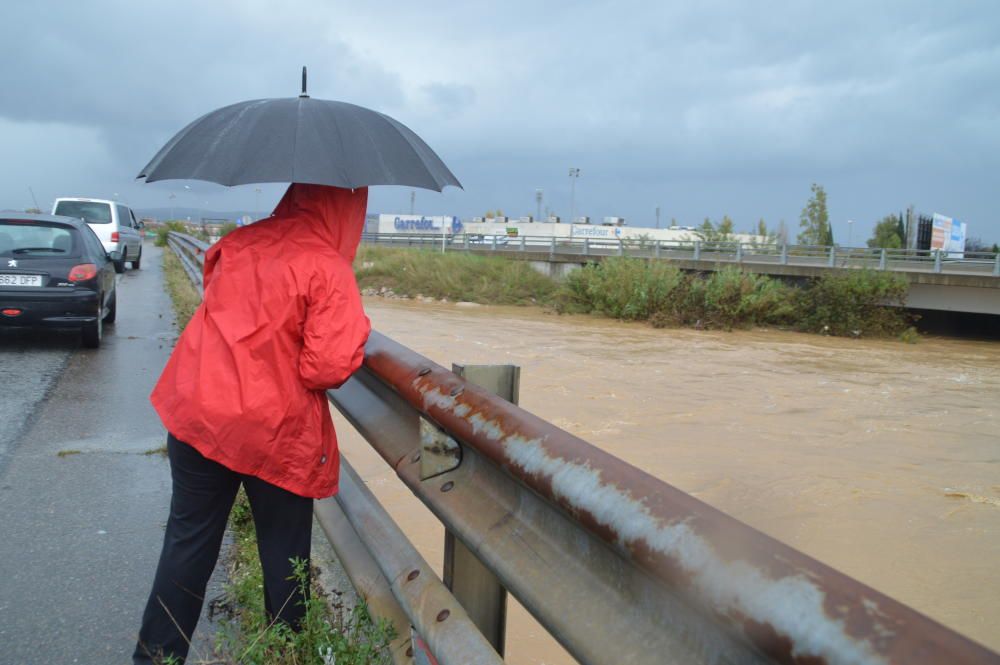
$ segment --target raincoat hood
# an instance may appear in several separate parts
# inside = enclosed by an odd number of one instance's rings
[[[272,213],[274,218],[288,218],[307,219],[312,225],[312,230],[326,241],[349,262],[353,262],[364,227],[367,202],[367,188],[346,189],[322,185],[292,183]]]

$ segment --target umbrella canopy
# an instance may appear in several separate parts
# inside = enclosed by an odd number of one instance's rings
[[[374,185],[400,185],[441,191],[447,185],[462,186],[443,162],[423,140],[403,124],[382,113],[344,102],[313,99],[306,95],[303,74],[303,93],[300,97],[253,100],[224,107],[203,116],[185,127],[162,148],[137,176],[149,182],[171,179],[205,180],[228,186],[257,183],[294,182],[352,188]]]

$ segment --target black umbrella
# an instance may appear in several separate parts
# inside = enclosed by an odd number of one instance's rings
[[[353,188],[372,185],[401,185],[441,191],[447,185],[461,186],[458,180],[424,141],[403,124],[384,114],[348,103],[310,98],[306,93],[306,71],[303,67],[302,94],[297,98],[264,99],[243,102],[218,109],[199,118],[180,131],[159,151],[137,176],[149,182],[171,179],[192,179],[209,181],[228,186],[253,183],[294,182]]]

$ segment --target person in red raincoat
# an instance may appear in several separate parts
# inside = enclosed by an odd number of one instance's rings
[[[254,518],[264,576],[265,606],[270,617],[296,626],[305,608],[289,559],[309,560],[313,500],[337,493],[339,465],[338,446],[324,390],[342,385],[361,365],[370,328],[351,267],[364,225],[368,189],[349,190],[319,185],[292,184],[270,218],[228,234],[205,254],[203,302],[184,330],[150,398],[167,430],[173,492],[162,552],[133,658],[135,663],[149,663],[170,654],[182,662],[202,608],[206,585],[216,563],[228,516],[241,483],[245,489]]]

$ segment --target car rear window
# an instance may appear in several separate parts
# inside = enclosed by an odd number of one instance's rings
[[[63,256],[79,256],[76,230],[62,225],[26,220],[0,220],[0,257]],[[0,267],[6,264],[0,262]]]
[[[79,201],[60,201],[57,204],[54,214],[67,216],[71,217],[82,218],[88,223],[93,224],[108,224],[112,222],[111,211],[109,204],[97,202]]]

